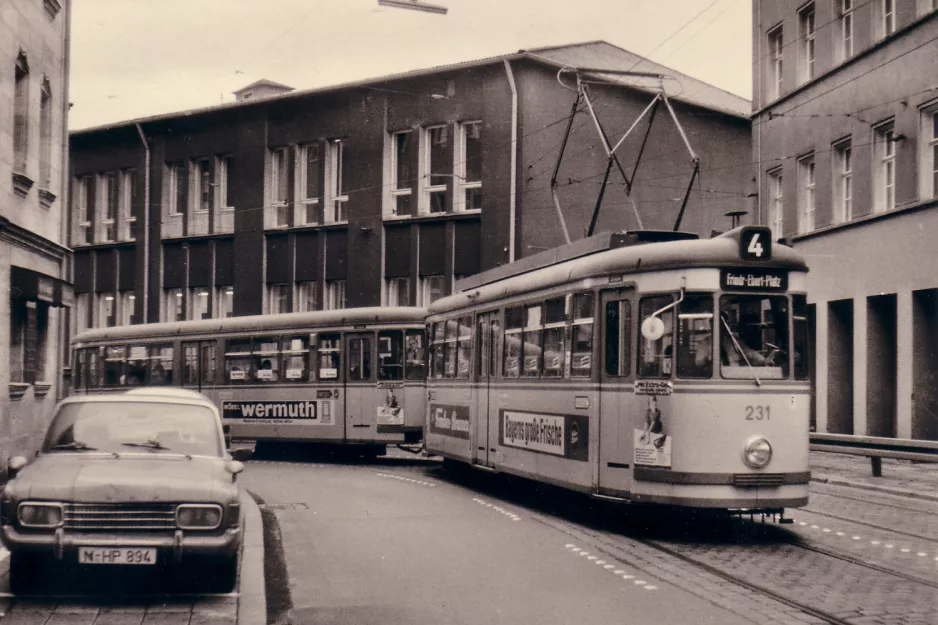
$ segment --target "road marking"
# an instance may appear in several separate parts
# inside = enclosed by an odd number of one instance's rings
[[[478,498],[473,498],[472,501],[491,509],[499,512],[499,513],[508,517],[513,521],[519,521],[523,519],[518,515],[509,510],[503,508],[499,506],[497,506]],[[572,545],[569,545],[568,548],[572,547]]]
[[[656,590],[657,588],[656,586],[652,585],[645,585],[644,588],[646,590]]]
[[[843,533],[845,532],[839,531],[835,533],[838,536],[842,536],[846,535]]]
[[[870,540],[871,544],[876,545],[880,545],[881,543],[881,541],[877,540]]]
[[[605,563],[605,561],[603,560],[597,560],[595,563],[595,564],[600,565],[604,565]]]
[[[908,548],[901,548],[900,552],[901,551],[903,553],[909,553],[911,550]]]
[[[884,546],[888,549],[891,549],[895,546],[891,544],[887,544]]]
[[[927,553],[925,552],[919,552],[916,554],[920,557],[923,557],[927,556]]]
[[[603,567],[607,570],[614,569],[615,567],[616,566],[611,564],[607,564]]]
[[[572,553],[587,557],[591,561],[600,566],[605,570],[617,576],[621,576],[622,580],[633,580],[634,585],[643,587],[648,590],[655,590],[659,587],[653,585],[649,585],[646,581],[635,578],[635,575],[629,574],[623,569],[616,568],[616,564],[607,564],[605,560],[597,559],[599,557],[592,554],[573,544],[569,543],[564,547]]]
[[[643,580],[634,580],[634,584],[636,585],[643,586],[647,584],[647,582]]]
[[[624,571],[620,569],[618,569],[612,572],[616,575],[620,575],[624,573]],[[936,559],[938,559],[937,557]]]
[[[597,560],[597,556],[592,555],[588,557],[588,560]]]
[[[823,528],[823,530],[821,530],[825,533],[830,533],[832,530],[828,528]]]
[[[852,540],[860,540],[861,538],[862,537],[858,535],[854,535],[853,537],[852,535]]]
[[[401,476],[383,473],[380,472],[375,474],[381,477],[394,479],[407,482],[426,486],[435,487],[436,484],[419,480],[414,479]]]

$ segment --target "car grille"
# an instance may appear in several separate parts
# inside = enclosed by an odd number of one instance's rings
[[[125,531],[170,531],[176,529],[175,516],[176,504],[107,504],[97,503],[93,504],[71,503],[65,505],[64,516],[64,528],[72,530],[88,532]]]
[[[740,487],[775,486],[783,485],[785,481],[785,475],[780,473],[762,473],[758,474],[733,474],[733,485]]]

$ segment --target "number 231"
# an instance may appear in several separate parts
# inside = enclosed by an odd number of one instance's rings
[[[745,420],[754,420],[761,421],[770,419],[770,406],[757,405],[755,406],[750,405],[745,407]]]

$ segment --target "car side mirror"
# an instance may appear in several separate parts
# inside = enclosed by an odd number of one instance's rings
[[[233,460],[240,462],[245,462],[250,460],[253,456],[253,450],[250,448],[237,448],[230,451]]]
[[[18,472],[28,464],[27,458],[23,456],[18,455],[11,458],[8,463],[8,474],[10,478],[15,477]]]
[[[238,475],[244,470],[244,465],[241,461],[233,460],[226,463],[225,467],[228,472],[232,475],[232,481],[236,480]]]

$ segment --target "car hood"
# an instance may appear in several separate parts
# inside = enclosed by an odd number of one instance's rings
[[[6,491],[16,500],[33,499],[85,502],[150,502],[212,501],[224,504],[237,497],[237,488],[222,458],[186,457],[167,453],[121,454],[120,458],[86,452],[43,454],[21,470],[17,477],[8,484]]]

